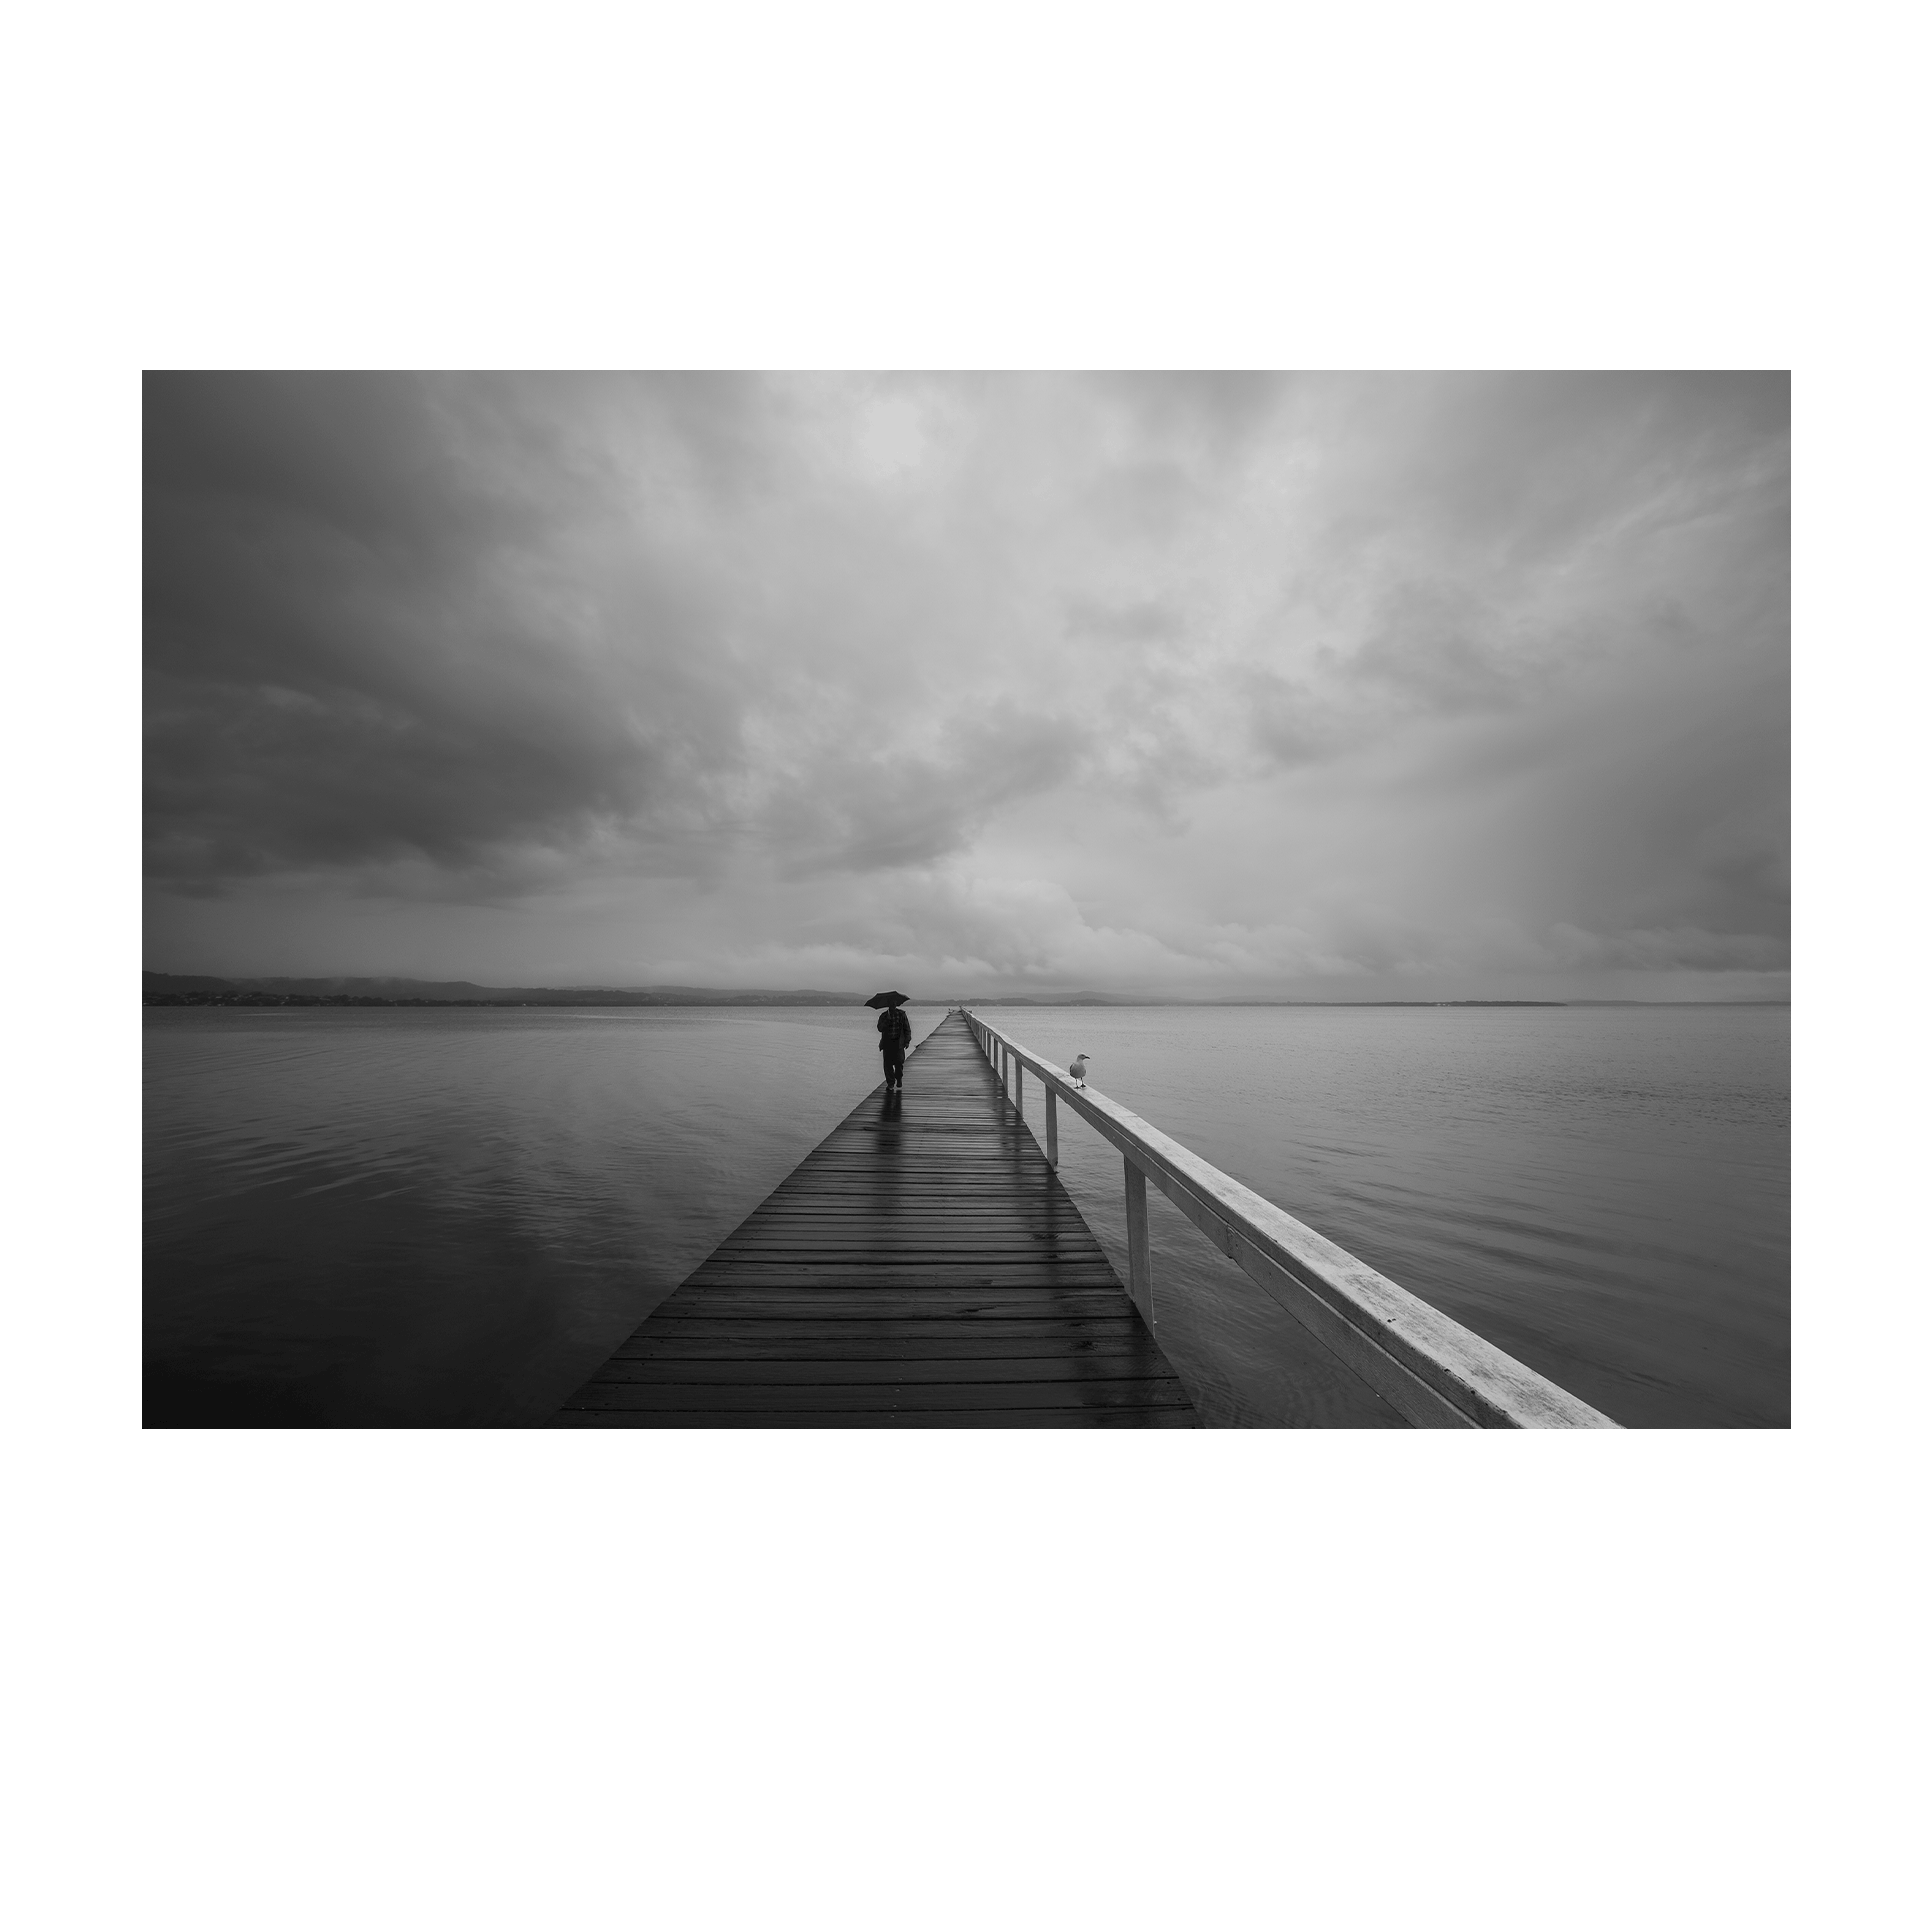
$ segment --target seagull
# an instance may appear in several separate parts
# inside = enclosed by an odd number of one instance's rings
[[[1077,1087],[1085,1088],[1085,1070],[1090,1057],[1082,1051],[1069,1065],[1068,1072]]]

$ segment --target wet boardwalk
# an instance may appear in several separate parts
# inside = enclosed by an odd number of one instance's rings
[[[950,1015],[909,1058],[903,1095],[870,1094],[568,1402],[551,1424],[574,1426],[1197,1426],[1190,1400],[1030,1131],[1019,1121],[958,1015]]]

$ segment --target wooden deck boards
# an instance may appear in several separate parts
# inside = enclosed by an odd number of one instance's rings
[[[568,1402],[551,1424],[579,1426],[1197,1426],[1191,1402],[1030,1131],[1018,1119],[958,1016],[949,1016],[909,1058],[903,1095],[870,1094]]]

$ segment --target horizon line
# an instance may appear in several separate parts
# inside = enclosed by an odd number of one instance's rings
[[[1791,996],[1728,996],[1646,999],[1623,996],[1582,996],[1458,995],[1428,998],[1399,997],[1312,999],[1243,993],[1207,996],[1184,995],[1151,990],[1121,991],[1081,988],[1018,992],[1002,988],[989,991],[922,995],[919,1005],[1043,1005],[1062,1002],[1181,1006],[1360,1006],[1791,1005]],[[695,986],[677,983],[642,986],[579,985],[489,986],[470,980],[427,980],[418,976],[382,974],[220,974],[143,968],[143,981],[213,980],[234,991],[258,990],[264,982],[340,983],[333,990],[346,992],[349,981],[389,987],[465,987],[482,994],[508,996],[529,995],[619,994],[638,996],[682,995],[707,1000],[741,997],[827,1000],[837,1004],[864,1005],[866,997],[856,989],[753,986]]]

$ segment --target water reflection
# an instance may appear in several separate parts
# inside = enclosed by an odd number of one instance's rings
[[[1788,1017],[1784,1007],[1609,1006],[1580,1008],[1005,1009],[995,1023],[1044,1056],[1062,1061],[1084,1046],[1103,1067],[1094,1083],[1209,1160],[1625,1425],[1777,1425],[1789,1420]],[[1322,1409],[1299,1394],[1281,1357],[1292,1334],[1288,1318],[1155,1192],[1149,1195],[1162,1339],[1184,1374],[1207,1382],[1209,1420],[1263,1424],[1317,1423]],[[1124,1258],[1125,1228],[1118,1155],[1076,1122],[1062,1121],[1062,1172],[1111,1258]]]
[[[877,1080],[877,1056],[835,1012],[335,1009],[250,1012],[164,1009],[148,1014],[147,1163],[148,1421],[161,1424],[510,1424],[540,1421]]]
[[[537,1424],[880,1080],[868,1011],[487,1009],[150,1010],[147,1021],[148,1420],[154,1424]],[[1563,1385],[1628,1424],[1780,1424],[1788,1418],[1786,1015],[1774,1008],[1003,1010],[999,1023],[1052,1059],[1091,1052],[1102,1090]],[[1211,1422],[1366,1425],[1394,1418],[1163,1200],[1150,1192],[1161,1338]],[[1111,1257],[1125,1265],[1120,1157],[1063,1111],[1062,1173]]]

